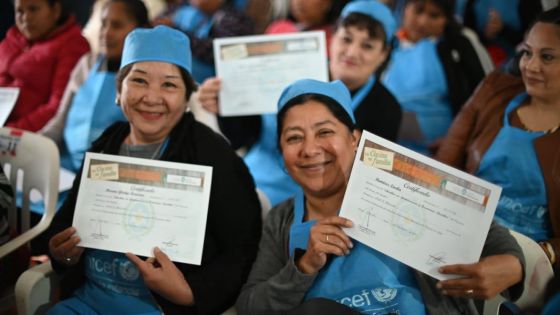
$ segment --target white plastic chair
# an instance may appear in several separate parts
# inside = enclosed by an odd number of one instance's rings
[[[511,235],[517,240],[523,252],[526,261],[525,270],[524,290],[521,296],[515,303],[518,307],[523,308],[536,305],[542,301],[543,295],[549,280],[554,276],[552,267],[546,254],[536,242],[524,235],[510,230]],[[494,298],[486,301],[484,305],[483,315],[493,315],[498,314],[500,306],[505,300],[500,294]]]
[[[16,230],[18,222],[21,224],[19,228],[21,234],[0,247],[0,259],[35,238],[49,226],[55,213],[55,209],[58,196],[59,168],[59,156],[58,149],[54,142],[48,138],[33,133],[11,128],[0,128],[0,162],[4,168],[14,191],[16,200],[18,187],[18,174],[22,175],[22,198],[21,217],[19,221],[16,207],[8,210],[8,221],[11,228]],[[42,195],[45,209],[43,216],[38,224],[30,229],[30,196],[33,189],[37,190]]]

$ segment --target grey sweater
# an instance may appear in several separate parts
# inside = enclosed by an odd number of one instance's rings
[[[306,293],[314,282],[316,275],[307,275],[302,273],[296,268],[293,257],[289,257],[289,234],[294,215],[294,200],[290,199],[274,207],[268,215],[264,225],[257,258],[253,266],[247,282],[244,286],[236,304],[237,312],[241,314],[265,314],[275,311],[284,311],[289,310],[301,304]],[[437,280],[419,271],[414,271],[415,277],[423,298],[427,315],[460,314],[480,314],[473,299],[459,298],[443,295],[436,287]],[[515,239],[510,235],[507,229],[496,224],[492,224],[482,252],[482,257],[500,254],[510,254],[519,258],[522,264],[524,264],[523,254]],[[515,299],[519,297],[523,289],[523,284],[522,282],[512,287],[503,294]]]

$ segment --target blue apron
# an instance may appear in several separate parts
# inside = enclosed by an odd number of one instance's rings
[[[101,65],[104,61],[104,57],[99,57],[96,63],[89,74],[86,80],[78,90],[73,99],[66,121],[63,135],[66,151],[61,158],[61,162],[62,166],[72,171],[77,172],[81,166],[86,151],[94,140],[98,138],[104,130],[116,121],[127,121],[120,107],[115,104],[116,92],[116,73],[99,70]]]
[[[176,12],[173,18],[173,22],[176,27],[182,31],[191,33],[198,38],[203,39],[208,37],[213,26],[214,20],[195,7],[189,5],[185,5]],[[215,76],[215,72],[214,65],[204,62],[194,56],[192,59],[192,75],[197,82],[202,82],[207,78]]]
[[[87,279],[86,283],[76,291],[76,298],[80,300],[99,314],[160,314],[162,313],[144,282],[142,277],[136,266],[126,258],[125,254],[115,252],[92,249],[87,249],[83,254],[85,273]]]
[[[375,75],[371,75],[366,83],[356,91],[352,97],[352,101],[351,105],[354,113],[364,99],[369,93],[373,87],[376,81],[376,79]]]
[[[534,148],[533,141],[542,136],[544,132],[530,132],[511,126],[509,122],[509,114],[521,105],[527,97],[527,93],[522,93],[511,100],[505,112],[503,120],[503,126],[482,159],[476,175],[477,176],[494,183],[502,187],[502,192],[494,218],[496,222],[530,237],[536,241],[549,240],[553,235],[549,216],[546,189],[540,165]]]
[[[437,43],[429,39],[422,39],[410,47],[398,47],[393,51],[390,64],[383,79],[386,86],[397,99],[401,105],[404,111],[415,113],[421,130],[424,136],[424,141],[399,140],[397,143],[424,154],[429,154],[428,145],[446,134],[452,122],[453,117],[448,97],[448,91],[445,73],[437,52]]]
[[[420,315],[425,314],[424,302],[410,268],[387,256],[354,240],[354,246],[349,255],[339,257],[333,255],[319,273],[312,286],[305,296],[305,300],[322,297],[337,301],[364,314],[413,314]],[[303,221],[304,215],[304,197],[301,189],[296,195],[294,207],[294,221],[290,229],[289,251],[292,258],[296,248],[307,249],[310,228],[317,222],[313,221]]]
[[[71,106],[67,115],[63,132],[63,140],[65,145],[61,152],[60,160],[61,166],[75,173],[79,171],[84,158],[85,153],[93,141],[99,137],[104,130],[116,121],[126,121],[126,117],[124,116],[120,107],[115,104],[116,90],[116,74],[111,72],[99,70],[104,61],[104,57],[100,56],[89,74],[86,80],[80,87],[73,98]],[[40,214],[44,214],[44,206],[42,201],[30,205],[31,210],[35,213]],[[57,210],[63,205],[69,191],[59,192],[56,208]]]
[[[258,188],[266,194],[270,201],[271,205],[275,205],[293,196],[299,187],[288,174],[284,167],[282,156],[277,147],[277,114],[267,114],[261,116],[262,124],[261,129],[261,133],[258,140],[251,148],[244,158],[244,160],[248,167],[253,177]]]

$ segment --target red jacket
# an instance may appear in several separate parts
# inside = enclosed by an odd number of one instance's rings
[[[48,38],[31,44],[19,31],[16,26],[10,28],[5,38],[0,44],[0,87],[20,87],[20,93],[16,104],[5,125],[32,131],[38,131],[53,117],[56,112],[71,72],[80,57],[89,51],[89,45],[86,39],[81,35],[81,30],[73,18],[71,18],[61,26]]]

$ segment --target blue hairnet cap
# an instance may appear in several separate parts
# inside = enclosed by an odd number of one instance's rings
[[[280,112],[285,105],[291,100],[296,97],[305,94],[317,94],[329,97],[338,103],[348,114],[355,124],[355,120],[351,104],[352,101],[350,93],[346,86],[339,79],[330,83],[311,79],[302,79],[294,82],[284,89],[278,101],[278,112]]]
[[[143,61],[158,61],[172,63],[184,69],[190,74],[192,69],[192,58],[189,39],[184,33],[169,27],[161,25],[154,28],[138,28],[129,33],[126,37],[123,52],[120,69],[130,64]]]
[[[351,13],[360,13],[368,16],[380,22],[384,29],[386,37],[386,42],[390,42],[395,32],[397,27],[397,23],[391,11],[385,4],[381,3],[376,0],[357,0],[348,3],[342,10],[341,17],[344,18]]]

